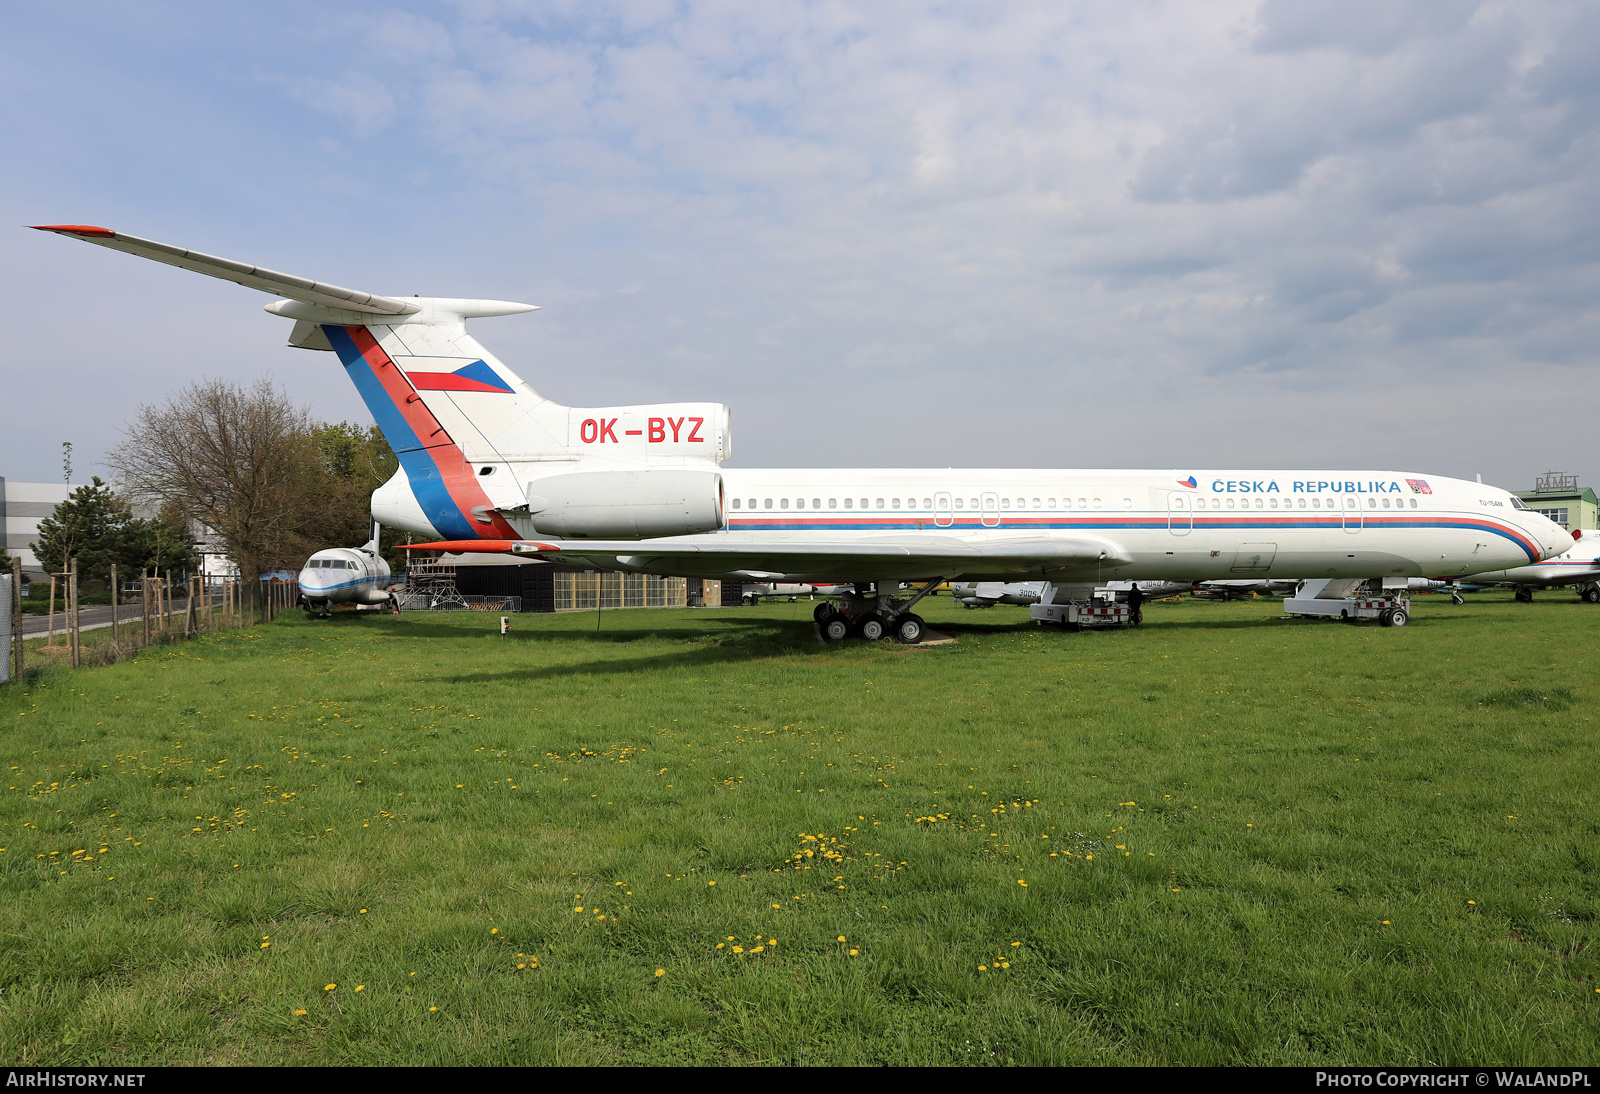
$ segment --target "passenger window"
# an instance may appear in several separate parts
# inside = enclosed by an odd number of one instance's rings
[[[880,510],[885,508],[885,500],[882,498],[877,498],[876,501],[876,508],[880,509]]]
[[[1056,508],[1056,499],[1052,497],[1047,499],[1048,508],[1052,509],[1052,510]]]
[[[738,510],[741,506],[740,499],[734,498],[732,501],[732,508]]]
[[[1072,498],[1062,498],[1062,508],[1071,510],[1072,506]]]
[[[833,498],[828,499],[828,508],[833,509],[839,508],[838,507],[837,499]]]
[[[1278,508],[1278,498],[1273,498],[1269,500],[1270,508],[1274,509]]]
[[[1077,504],[1079,508],[1087,508],[1086,499],[1082,498],[1077,499]]]
[[[817,498],[812,498],[812,509],[821,509],[821,501]]]
[[[1101,499],[1099,498],[1094,498],[1093,504],[1095,509],[1100,509],[1102,504]]]
[[[764,508],[769,510],[773,508],[773,500],[770,498],[766,498],[764,501]]]
[[[869,499],[865,498],[860,498],[860,508],[865,509],[869,508]]]
[[[1008,510],[1011,508],[1011,499],[1007,497],[1001,499],[1001,508]]]
[[[1413,498],[1414,499],[1410,499],[1410,508],[1417,508],[1418,504],[1417,500]]]
[[[752,498],[747,501],[747,508],[752,509],[757,509],[757,499]]]
[[[1391,504],[1390,499],[1386,497],[1387,498],[1382,499],[1382,506],[1385,508],[1390,508]],[[1375,499],[1369,499],[1369,501],[1375,501]]]
[[[789,499],[785,498],[780,500],[780,509],[787,510],[789,507]]]
[[[853,499],[849,498],[844,498],[844,508],[848,510],[852,508],[853,503]]]
[[[1227,504],[1227,508],[1232,509],[1236,506],[1233,498],[1228,498],[1226,504]]]
[[[1307,507],[1307,500],[1303,497],[1298,500],[1298,506],[1303,509]]]
[[[964,500],[958,497],[954,499],[954,508],[959,510],[964,508]]]

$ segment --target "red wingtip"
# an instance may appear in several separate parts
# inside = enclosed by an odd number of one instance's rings
[[[34,225],[35,230],[43,230],[66,234],[107,238],[115,237],[116,233],[109,229],[97,226],[81,225]]]

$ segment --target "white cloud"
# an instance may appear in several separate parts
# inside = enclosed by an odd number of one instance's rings
[[[303,271],[353,284],[360,275],[428,282],[422,291],[535,296],[546,312],[478,332],[541,388],[568,402],[706,396],[735,404],[741,463],[1388,463],[1525,478],[1545,459],[1579,465],[1588,451],[1574,436],[1548,429],[1534,391],[1582,402],[1600,394],[1592,353],[1600,214],[1594,208],[1600,16],[1584,5],[1455,2],[1008,4],[463,3],[448,8],[317,11],[293,37],[256,42],[250,67],[294,153],[259,167],[258,185],[281,184],[345,249],[324,254],[308,223],[284,212],[244,257],[286,266],[297,252],[342,269]],[[223,219],[227,201],[186,193]]]

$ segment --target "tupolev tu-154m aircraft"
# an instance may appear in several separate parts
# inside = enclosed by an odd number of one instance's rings
[[[401,469],[371,497],[373,519],[439,539],[416,546],[451,551],[497,551],[651,574],[852,585],[855,591],[818,613],[824,637],[920,639],[924,625],[911,609],[941,582],[960,578],[1049,581],[1036,616],[1075,627],[1069,616],[1109,580],[1191,581],[1285,575],[1317,578],[1317,597],[1341,597],[1372,615],[1391,625],[1406,622],[1405,581],[1534,564],[1571,548],[1572,537],[1503,489],[1411,471],[927,469],[724,469],[732,447],[729,409],[713,402],[572,408],[544,399],[470,336],[466,320],[536,310],[532,305],[490,300],[389,297],[351,290],[88,225],[52,225],[39,228],[272,293],[267,312],[292,320],[291,346],[335,352],[399,459]],[[928,583],[908,600],[896,597],[898,582]],[[1295,614],[1340,614],[1319,600]]]

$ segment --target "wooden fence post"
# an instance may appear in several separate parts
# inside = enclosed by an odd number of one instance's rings
[[[68,564],[68,576],[67,605],[68,617],[67,626],[71,656],[71,664],[74,669],[81,665],[79,638],[78,617],[78,564],[76,558],[71,558]]]
[[[21,596],[21,563],[19,558],[13,558],[12,563],[13,592],[14,680],[22,681],[24,673],[24,642],[22,625]]]
[[[118,624],[119,604],[118,573],[116,564],[114,562],[110,568],[110,580],[112,615],[111,628],[111,637],[113,648],[119,643],[119,628]]]

